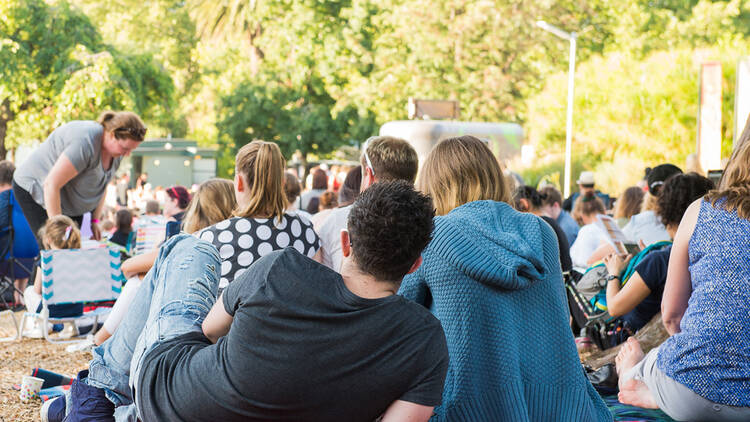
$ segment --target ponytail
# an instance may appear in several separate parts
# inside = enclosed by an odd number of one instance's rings
[[[54,247],[60,249],[79,249],[81,246],[81,234],[76,224],[68,217],[63,215],[60,215],[49,218],[45,225],[40,231],[40,237],[48,244],[42,245],[48,249]]]
[[[249,193],[249,201],[246,208],[236,210],[236,215],[242,217],[276,217],[281,221],[287,202],[283,189],[284,179],[285,160],[279,148],[275,143],[260,141],[254,141],[241,148],[236,157],[236,172],[243,180]]]
[[[97,121],[103,128],[106,131],[114,133],[117,139],[132,139],[139,142],[143,140],[146,133],[147,129],[141,119],[134,113],[126,111],[103,111],[100,115]]]

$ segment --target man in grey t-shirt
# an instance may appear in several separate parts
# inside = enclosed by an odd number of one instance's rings
[[[119,166],[122,156],[126,156],[139,145],[145,135],[146,129],[139,117],[131,112],[104,112],[98,121],[72,121],[57,128],[52,133],[17,170],[14,176],[14,193],[35,235],[49,217],[62,214],[72,217],[80,226],[83,214],[91,211],[96,222],[103,206],[107,186]]]
[[[365,144],[365,150],[361,157],[362,173],[361,191],[364,191],[374,183],[384,181],[403,180],[413,184],[418,170],[418,157],[414,148],[403,139],[385,136],[369,138]],[[318,234],[321,240],[321,248],[315,259],[335,271],[340,271],[342,260],[342,253],[340,239],[341,230],[346,229],[346,222],[352,206],[347,206],[333,211],[321,227]]]
[[[405,274],[415,271],[421,263],[421,252],[432,237],[434,210],[432,201],[403,180],[376,184],[361,195],[352,207],[347,231],[340,233],[344,260],[340,275],[289,248],[271,253],[257,261],[216,299],[220,263],[218,251],[207,242],[182,234],[166,242],[117,333],[97,350],[104,379],[75,380],[68,400],[58,399],[45,406],[47,420],[59,421],[67,410],[69,421],[111,417],[116,405],[120,416],[136,410],[141,420],[239,421],[244,420],[295,420],[372,421],[382,414],[384,422],[406,420],[427,421],[440,401],[448,363],[447,345],[440,323],[428,310],[395,294]],[[124,407],[131,396],[136,406]]]

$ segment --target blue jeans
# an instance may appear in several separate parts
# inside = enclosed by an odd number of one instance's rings
[[[87,384],[104,390],[107,398],[117,407],[133,404],[130,385],[135,385],[141,357],[156,344],[188,332],[202,330],[201,324],[216,300],[219,278],[216,270],[220,267],[220,259],[217,249],[209,243],[185,234],[180,234],[173,237],[162,246],[152,269],[148,272],[123,320],[113,336],[100,346],[94,349],[94,358],[90,363]]]

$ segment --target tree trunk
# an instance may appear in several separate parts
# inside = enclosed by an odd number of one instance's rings
[[[9,103],[7,99],[0,105],[0,160],[4,160],[7,154],[7,150],[5,145],[5,141],[7,132],[7,128],[8,122],[12,120],[13,115],[9,107]]]
[[[255,40],[262,34],[262,26],[258,22],[254,29],[248,33],[248,40],[250,48],[250,71],[253,76],[257,75],[260,70],[261,63],[264,58],[264,54],[262,50],[255,44]]]

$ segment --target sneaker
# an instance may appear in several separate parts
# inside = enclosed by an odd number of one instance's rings
[[[66,352],[72,353],[81,351],[85,352],[91,349],[95,346],[93,336],[89,334],[86,339],[76,343],[70,345],[66,347]]]
[[[24,337],[33,338],[44,338],[43,325],[41,321],[37,319],[27,320],[24,328],[22,334]]]
[[[59,332],[58,337],[59,338],[66,339],[76,337],[80,334],[79,333],[75,323],[65,323],[63,329]]]
[[[61,396],[45,401],[40,410],[40,418],[42,422],[62,422],[65,416],[66,404],[65,396]]]

